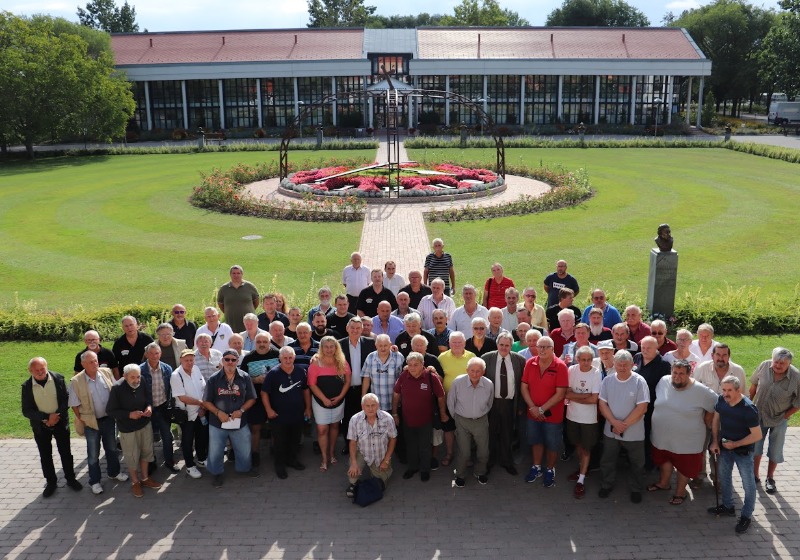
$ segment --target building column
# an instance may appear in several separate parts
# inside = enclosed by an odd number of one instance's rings
[[[450,100],[448,95],[445,100],[445,125],[450,127]],[[445,90],[449,95],[450,91],[450,85],[449,74],[445,78]]]
[[[563,98],[563,75],[559,75],[558,78],[557,101],[557,117],[560,123],[563,113],[563,108],[562,104]]]
[[[188,110],[187,100],[186,85],[186,81],[181,79],[182,101],[184,128],[188,131],[189,127]]]
[[[262,101],[261,86],[262,82],[260,78],[255,79],[256,86],[256,90],[257,98],[256,96],[257,107],[257,111],[258,127],[263,129],[263,112]]]
[[[634,126],[635,122],[636,96],[637,76],[632,76],[631,83],[631,93],[629,113],[629,124]]]
[[[332,105],[332,125],[337,127],[337,120],[338,106],[336,96],[334,99]],[[337,83],[335,77],[331,77],[332,90],[332,94],[335,96],[337,95]]]
[[[674,81],[674,76],[668,76],[667,99],[668,100],[666,105],[667,109],[667,115],[666,124],[668,125],[672,124],[673,95]]]
[[[224,105],[223,79],[219,79],[218,82],[219,107],[220,115],[220,128],[224,130],[226,127]]]
[[[595,78],[595,92],[594,101],[593,122],[595,125],[599,124],[599,115],[600,93],[601,78],[598,74]]]
[[[688,83],[686,99],[686,105],[685,124],[690,127],[691,123],[691,105],[692,93],[693,79],[690,75],[688,78]]]
[[[298,117],[300,114],[299,93],[298,82],[297,76],[292,79],[293,87],[293,97],[295,117]],[[301,120],[299,123],[300,131],[300,137],[302,137],[302,128],[303,124]]]
[[[526,87],[525,76],[520,76],[520,93],[519,114],[518,123],[521,127],[525,125],[525,101]]]
[[[704,82],[704,77],[700,77],[699,89],[698,94],[698,106],[696,118],[696,127],[699,129],[701,126],[701,117],[703,106]]]
[[[483,79],[483,86],[482,93],[483,103],[482,108],[484,112],[488,115],[488,76],[484,74]],[[494,119],[491,120],[494,121]]]
[[[374,125],[373,119],[374,115],[373,102],[373,97],[370,95],[367,100],[368,112],[368,128],[374,128],[373,123]]]
[[[144,84],[145,102],[146,110],[147,128],[148,132],[153,130],[153,123],[152,119],[151,106],[149,92],[149,82],[145,80]]]

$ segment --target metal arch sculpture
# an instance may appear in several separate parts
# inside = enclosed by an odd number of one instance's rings
[[[495,142],[496,152],[496,173],[505,179],[506,171],[505,150],[503,137],[496,133],[493,119],[486,113],[478,102],[456,93],[440,90],[412,89],[403,92],[403,96],[443,98],[456,101],[469,107],[477,114],[479,123],[492,137]],[[285,129],[281,139],[279,161],[279,172],[281,181],[288,177],[289,171],[288,153],[291,139],[297,135],[297,131],[304,119],[311,111],[324,106],[337,100],[338,94],[328,94],[315,103],[309,104],[303,104],[301,109],[298,113],[290,122]]]

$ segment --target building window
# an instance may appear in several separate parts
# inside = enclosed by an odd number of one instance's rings
[[[525,116],[524,123],[533,125],[552,124],[556,122],[557,115],[558,89],[558,76],[550,75],[529,75],[525,78]]]
[[[520,77],[515,75],[506,75],[502,76],[487,76],[488,83],[487,87],[488,99],[487,110],[492,119],[498,125],[515,125],[519,123]]]
[[[149,87],[151,114],[154,129],[164,129],[169,130],[183,127],[183,107],[181,81],[150,81]]]
[[[369,57],[371,61],[372,75],[379,78],[377,80],[383,79],[384,73],[385,72],[394,77],[403,76],[407,75],[408,71],[408,61],[411,55],[399,55],[395,54],[379,55],[371,54]]]
[[[631,76],[609,76],[600,76],[599,116],[597,121],[601,124],[612,124],[623,125],[629,123],[629,117],[631,93]]]
[[[133,82],[132,87],[136,108],[132,118],[138,130],[148,130],[147,111],[146,104],[147,98],[145,92],[145,90],[147,83],[143,81],[139,82]]]
[[[594,103],[594,84],[595,80],[594,76],[564,76],[562,90],[562,122],[565,124],[576,124],[581,123],[588,124],[593,123]]]
[[[458,75],[456,76],[450,76],[450,92],[458,94],[468,99],[476,104],[483,105],[483,75]],[[478,116],[473,107],[473,106],[451,100],[450,107],[450,125],[455,126],[464,123],[468,125],[476,124],[478,121]]]
[[[445,114],[446,100],[442,97],[425,96],[416,99],[418,110],[417,116],[418,124],[431,125],[445,124]],[[418,79],[418,89],[438,91],[444,92],[446,89],[446,76],[420,76]]]
[[[656,98],[663,99],[660,107],[663,111],[664,104],[663,102],[667,97],[666,92],[667,82],[665,76],[639,76],[637,79],[635,98],[636,103],[635,112],[635,124],[650,125],[654,125],[657,108]],[[662,112],[659,122],[664,124],[665,120],[665,116]]]
[[[292,78],[267,78],[262,80],[262,101],[264,125],[267,127],[285,127],[290,123],[294,116],[294,87]]]
[[[225,122],[227,128],[258,128],[257,91],[257,81],[253,79],[224,79],[223,84],[223,96],[225,111]]]
[[[332,82],[330,77],[305,77],[297,79],[298,85],[298,99],[301,104],[301,112],[304,105],[317,105],[327,96],[332,94]],[[332,104],[328,103],[323,106],[316,106],[305,114],[302,124],[304,126],[332,126]]]
[[[221,128],[218,81],[216,80],[186,80],[186,87],[190,129],[195,130],[199,127],[209,130],[216,130]]]
[[[337,106],[337,122],[338,126],[346,128],[363,128],[367,125],[364,117],[365,107],[364,78],[356,76],[357,77],[336,77],[336,84]]]

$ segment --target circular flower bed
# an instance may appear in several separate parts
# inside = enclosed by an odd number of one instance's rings
[[[340,166],[301,171],[294,173],[281,182],[281,187],[289,191],[319,195],[352,195],[368,198],[379,198],[387,196],[399,187],[399,196],[404,197],[417,197],[450,196],[485,191],[504,184],[502,177],[487,169],[473,169],[450,164],[435,164],[432,169],[421,169],[414,163],[401,165],[401,173],[398,186],[395,174],[390,174],[388,167],[373,167],[347,173],[352,169]]]

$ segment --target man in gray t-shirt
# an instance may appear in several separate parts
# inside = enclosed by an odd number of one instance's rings
[[[643,419],[649,402],[649,390],[645,379],[633,371],[633,357],[627,350],[619,350],[614,357],[616,374],[606,377],[601,386],[599,398],[599,409],[606,421],[603,440],[603,454],[601,460],[601,469],[602,479],[599,497],[607,498],[613,488],[616,477],[616,466],[619,453],[622,448],[626,449],[630,462],[630,498],[633,503],[640,503],[642,498],[643,472],[645,457],[644,439],[645,435]]]

